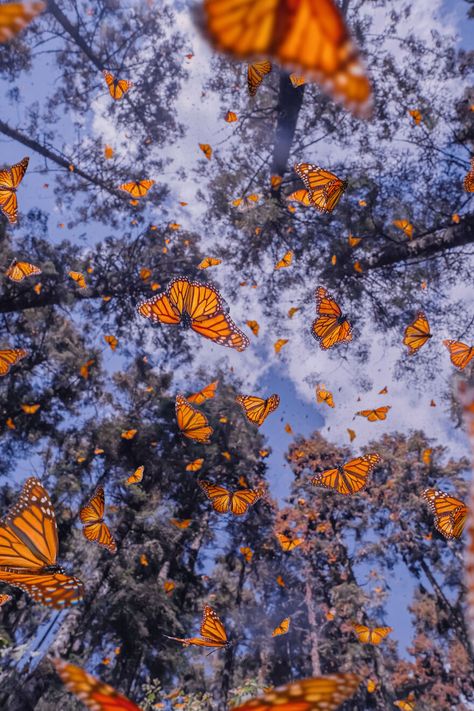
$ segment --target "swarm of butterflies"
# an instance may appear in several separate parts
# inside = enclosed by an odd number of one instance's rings
[[[312,80],[360,118],[370,115],[371,87],[357,50],[351,40],[344,19],[332,0],[280,0],[271,4],[264,0],[203,0],[202,15],[207,36],[215,48],[238,59],[252,60],[247,69],[248,91],[253,98],[275,62],[300,72],[289,75],[295,91]],[[77,604],[84,596],[83,582],[64,571],[57,561],[59,543],[54,509],[46,488],[33,476],[26,481],[17,500],[0,523],[0,580],[23,590],[35,601],[58,610]],[[155,324],[174,325],[190,329],[215,343],[241,352],[249,346],[249,340],[231,319],[227,305],[213,284],[196,282],[180,275],[171,281],[166,290],[139,304],[137,314]],[[273,689],[234,708],[238,711],[330,711],[354,696],[363,679],[355,674],[335,674],[301,680]],[[51,660],[66,687],[94,711],[140,710],[135,704],[79,667],[59,659]],[[292,193],[287,199],[326,213],[332,213],[347,187],[347,181],[312,163],[298,163],[293,168],[305,187]],[[322,285],[316,289],[316,316],[310,331],[323,351],[353,340],[351,324],[334,298]],[[344,496],[357,494],[366,486],[369,476],[382,459],[375,451],[318,474],[311,479],[312,484],[332,490]],[[178,393],[175,405],[177,426],[183,436],[202,444],[209,444],[214,430],[197,406],[215,394],[217,381],[187,398]],[[211,481],[198,478],[197,483],[216,513],[242,516],[266,494],[264,485],[232,491]],[[429,487],[422,494],[434,516],[435,528],[448,539],[460,537],[469,511],[463,502],[446,493]],[[104,518],[105,498],[103,486],[98,486],[78,513],[85,538],[115,555],[118,546]],[[8,2],[0,6],[0,42],[7,42],[47,8],[45,2]],[[213,608],[205,605],[199,636],[186,638],[165,635],[183,645],[222,649],[231,646],[224,625]],[[28,169],[29,157],[0,172],[0,209],[13,226],[18,220],[17,191]],[[279,407],[280,399],[276,393],[266,398],[240,394],[236,399],[248,421],[258,427]],[[432,337],[427,316],[420,311],[406,327],[403,342],[410,355],[416,354]],[[393,629],[389,627],[369,627],[353,621],[352,628],[360,644],[379,645]],[[474,347],[455,340],[444,340],[454,367],[464,370],[474,356]],[[124,100],[134,83],[116,77],[104,67],[103,76],[112,100]],[[41,269],[32,263],[14,260],[5,274],[14,283],[41,274]],[[130,196],[133,204],[147,195],[155,181],[149,179],[124,183],[118,188]],[[0,377],[29,354],[21,348],[0,349]],[[386,419],[390,406],[356,412],[371,422]],[[304,542],[278,532],[277,537],[282,550],[292,551]],[[334,407],[333,395],[322,386],[317,391],[318,401]],[[474,192],[474,158],[463,185],[467,192]],[[288,616],[273,630],[273,637],[288,633],[291,620]],[[72,270],[68,274],[81,290],[87,287],[85,276]],[[127,486],[139,483],[145,473],[142,465],[125,482]],[[413,711],[415,703],[411,697],[394,703],[403,710]],[[290,250],[274,269],[288,268],[294,255]],[[259,202],[259,194],[234,201],[237,206]],[[199,471],[204,460],[199,458],[185,467],[190,471]],[[208,257],[199,266],[202,270],[221,262]],[[199,144],[206,158],[210,161],[213,149],[207,144]],[[224,119],[229,123],[238,121],[237,113],[229,111]],[[280,186],[281,176],[272,176],[272,188]],[[243,547],[241,552],[249,562],[253,551]],[[246,324],[258,335],[258,323],[250,321]],[[11,595],[0,595],[0,606],[10,601]],[[115,348],[118,340],[107,336],[110,347]],[[121,435],[131,439],[137,431],[131,430]],[[173,521],[177,526],[185,527],[190,521]],[[398,225],[406,232],[409,225]],[[276,352],[287,342],[283,339]]]

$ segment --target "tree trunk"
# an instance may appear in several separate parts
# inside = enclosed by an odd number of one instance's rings
[[[271,168],[271,174],[281,176],[285,174],[288,168],[288,161],[295,133],[298,117],[303,101],[305,87],[303,85],[295,89],[292,85],[287,72],[281,71],[277,112],[277,123],[275,131],[274,146]],[[280,186],[275,187],[272,192],[276,197],[280,192]]]

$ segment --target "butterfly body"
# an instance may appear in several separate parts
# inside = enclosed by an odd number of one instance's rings
[[[252,489],[243,489],[232,492],[223,487],[206,480],[198,480],[199,485],[211,502],[215,511],[222,514],[231,513],[236,516],[240,516],[245,514],[250,506],[256,503],[264,495],[264,490],[259,488],[254,490]]]
[[[0,170],[0,209],[12,225],[17,222],[18,210],[18,206],[16,194],[17,189],[25,174],[29,163],[29,158],[25,157],[22,161],[5,170]]]

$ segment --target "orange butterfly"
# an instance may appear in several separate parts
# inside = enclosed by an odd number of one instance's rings
[[[353,674],[333,674],[324,676],[298,680],[287,685],[274,688],[268,691],[263,696],[251,699],[236,707],[232,707],[234,711],[334,711],[339,708],[342,703],[353,696],[361,682],[361,678]]]
[[[443,343],[448,349],[450,353],[450,357],[452,364],[461,370],[467,366],[474,356],[474,346],[470,347],[461,342],[453,340],[444,340]]]
[[[252,489],[243,489],[232,492],[223,487],[206,480],[199,480],[198,484],[210,500],[214,509],[218,513],[231,513],[236,516],[240,516],[245,514],[250,506],[254,505],[265,493],[262,488]]]
[[[366,486],[368,477],[376,466],[381,461],[381,457],[376,453],[371,453],[351,460],[340,467],[330,469],[318,474],[311,479],[311,484],[333,489],[338,492],[344,495],[353,494],[361,490]]]
[[[336,206],[348,185],[347,181],[340,180],[336,175],[313,164],[306,163],[294,164],[294,170],[304,183],[306,189],[309,193],[309,200],[314,207],[321,212],[332,212]]]
[[[239,330],[228,315],[228,308],[215,287],[190,280],[185,277],[179,277],[172,280],[166,291],[143,302],[138,307],[138,312],[141,316],[150,319],[152,323],[180,324],[185,329],[189,328],[218,344],[233,348],[241,352],[250,344],[247,336]]]
[[[120,100],[130,89],[133,85],[133,83],[129,81],[125,80],[121,80],[115,79],[113,75],[109,72],[103,69],[103,75],[107,84],[111,97],[115,100]]]
[[[415,711],[415,704],[411,701],[408,699],[404,699],[406,700],[397,700],[393,702],[395,706],[396,706],[403,711]]]
[[[8,349],[4,350],[0,350],[0,377],[6,376],[9,373],[11,366],[15,365],[18,361],[24,358],[28,355],[27,351],[23,349]]]
[[[210,160],[212,156],[212,148],[209,144],[205,144],[199,143],[199,147],[204,154],[207,159]]]
[[[76,578],[66,575],[61,567],[57,565],[58,539],[54,509],[48,494],[38,479],[31,477],[25,483],[17,502],[10,510],[0,524],[0,581],[6,582],[26,592],[37,602],[58,609],[76,604],[83,596],[83,583]]]
[[[1,607],[12,599],[12,598],[10,595],[6,594],[1,594],[0,597],[0,607]]]
[[[38,404],[21,404],[20,406],[23,411],[27,414],[34,414],[40,409],[41,405],[37,403]]]
[[[283,619],[281,623],[274,629],[272,633],[272,637],[278,636],[286,634],[289,630],[290,625],[291,617],[286,617],[288,618]]]
[[[307,190],[301,189],[291,193],[286,199],[289,201],[297,202],[305,206],[311,206],[312,204],[310,197],[310,192]]]
[[[419,312],[413,322],[406,327],[403,342],[409,349],[409,355],[412,355],[418,351],[432,336],[427,318],[423,312]]]
[[[474,192],[474,156],[471,159],[471,166],[470,170],[465,177],[463,183],[465,191],[470,193]]]
[[[207,21],[207,31],[217,48],[240,58],[244,58],[265,55],[274,57],[283,66],[302,72],[319,83],[331,96],[344,101],[345,105],[359,115],[368,115],[370,108],[371,88],[356,48],[352,43],[342,14],[333,0],[282,0],[270,3],[266,0],[242,0],[237,4],[228,0],[205,0],[204,5]]]
[[[124,439],[129,440],[133,439],[136,435],[138,431],[137,429],[129,429],[131,430],[123,431],[121,434],[121,438]]]
[[[142,465],[135,470],[135,472],[126,479],[125,484],[126,486],[133,484],[139,483],[143,480],[144,466]]]
[[[276,533],[276,536],[283,551],[290,551],[297,547],[303,543],[303,539],[297,538],[291,538],[285,535],[286,534]]]
[[[295,74],[296,73],[291,73],[289,77],[290,80],[293,87],[296,88],[306,83],[306,78],[303,76]]]
[[[275,353],[278,354],[286,343],[288,343],[288,339],[285,339],[281,338],[276,341],[273,345]]]
[[[104,339],[106,342],[110,347],[112,351],[116,351],[115,350],[118,344],[118,339],[113,335],[104,335]]]
[[[174,582],[170,580],[164,581],[163,588],[166,594],[170,595],[176,587]]]
[[[0,43],[6,42],[23,29],[40,13],[47,7],[44,2],[30,2],[10,2],[0,6]]]
[[[250,320],[246,321],[246,324],[250,329],[255,336],[258,336],[260,328],[260,327],[259,323],[255,320]]]
[[[15,259],[5,273],[8,278],[12,281],[17,282],[21,282],[26,278],[33,275],[37,275],[42,273],[41,269],[28,262],[17,261]]]
[[[237,395],[236,402],[241,405],[248,420],[252,423],[261,426],[269,414],[277,409],[280,403],[280,399],[277,394],[273,394],[269,398],[264,399],[254,396]]]
[[[382,627],[370,628],[360,624],[355,623],[352,625],[359,641],[364,644],[369,644],[376,645],[380,644],[389,633],[393,631],[393,628],[388,626]]]
[[[215,394],[219,381],[217,380],[210,383],[202,389],[202,390],[191,395],[186,398],[188,402],[194,403],[199,405],[206,401],[206,400],[214,398]]]
[[[189,404],[187,400],[179,393],[176,397],[175,406],[176,417],[178,426],[184,436],[204,444],[208,444],[211,436],[213,432],[213,428],[209,426],[208,421],[204,414]]]
[[[115,541],[108,527],[104,521],[105,501],[104,490],[102,486],[98,486],[90,500],[80,511],[80,519],[84,527],[83,534],[89,541],[96,542],[101,546],[105,547],[110,553],[115,554],[117,550]]]
[[[181,519],[183,520],[175,519],[170,519],[170,521],[173,525],[182,530],[183,529],[188,528],[192,522],[192,519]]]
[[[316,306],[317,318],[313,321],[311,332],[314,338],[319,341],[320,347],[324,350],[331,348],[338,343],[352,340],[352,335],[351,326],[347,319],[343,314],[339,306],[329,293],[324,287],[319,287],[316,291]]]
[[[203,270],[213,266],[216,266],[222,263],[222,260],[221,260],[217,258],[209,257],[205,257],[200,263],[198,266],[199,269]]]
[[[239,549],[241,553],[244,557],[247,563],[251,563],[253,556],[253,551],[248,547],[240,547],[240,549]]]
[[[75,271],[69,271],[68,274],[72,280],[74,280],[78,285],[80,289],[83,289],[87,288],[87,285],[83,274],[79,272]]]
[[[427,502],[431,510],[435,517],[435,528],[444,536],[448,539],[460,538],[466,522],[468,509],[463,502],[448,494],[439,490],[429,488],[423,491],[422,496]]]
[[[112,687],[102,682],[89,674],[83,669],[75,665],[67,663],[60,659],[56,658],[51,660],[57,672],[67,689],[69,691],[77,696],[87,707],[93,711],[141,711],[140,708],[128,699],[120,694]]]
[[[279,270],[283,268],[288,268],[291,264],[293,259],[294,253],[290,250],[285,253],[285,254],[282,259],[277,262],[274,267],[274,270]]]
[[[334,408],[335,406],[332,393],[330,391],[326,390],[324,385],[320,385],[322,386],[316,388],[316,392],[317,402],[320,403],[325,402],[329,407]]]
[[[409,221],[405,220],[396,220],[392,222],[394,226],[403,231],[406,236],[411,240],[413,236],[413,232],[414,230],[413,226]]]
[[[192,645],[208,647],[221,648],[227,647],[231,644],[228,640],[224,626],[215,612],[210,606],[205,605],[200,630],[201,637],[183,638],[172,637],[167,635],[163,635],[170,639],[181,642],[185,647]]]
[[[228,110],[226,114],[224,120],[229,123],[235,122],[238,121],[238,117],[236,113],[232,111]]]
[[[255,96],[257,91],[265,76],[271,72],[272,68],[271,62],[267,60],[262,60],[248,65],[247,78],[247,85],[250,96]]]
[[[12,225],[17,222],[18,208],[16,193],[17,188],[21,182],[26,172],[29,162],[29,157],[25,157],[22,161],[5,170],[0,170],[0,209]]]
[[[205,459],[201,458],[193,461],[186,465],[185,469],[187,470],[185,471],[193,471],[191,472],[197,471],[201,468],[204,461],[204,460]]]
[[[128,182],[119,186],[119,189],[128,193],[134,198],[139,198],[144,197],[155,183],[155,180],[146,179],[145,180]]]
[[[391,406],[385,406],[374,409],[362,410],[355,413],[356,416],[362,416],[367,418],[369,422],[381,421],[386,419],[388,411],[391,409]]]

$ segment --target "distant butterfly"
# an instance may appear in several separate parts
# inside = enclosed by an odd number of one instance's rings
[[[260,327],[259,323],[255,320],[250,320],[246,321],[246,324],[250,329],[255,336],[258,336],[260,328]]]
[[[186,465],[186,468],[185,466],[186,471],[192,471],[192,472],[200,470],[202,467],[204,460],[205,459],[201,458],[193,461]]]
[[[319,287],[316,291],[316,306],[317,318],[313,321],[311,332],[314,338],[319,341],[320,347],[324,350],[331,348],[338,343],[352,341],[352,336],[351,325],[343,314],[338,304],[324,287]]]
[[[407,699],[403,700],[397,700],[393,702],[395,706],[396,706],[403,711],[415,711],[415,704],[411,701]]]
[[[69,692],[74,694],[92,711],[141,711],[140,708],[128,699],[120,694],[112,687],[95,678],[79,667],[57,658],[52,661],[57,672]]]
[[[435,528],[444,536],[448,539],[460,538],[466,522],[468,509],[464,503],[456,498],[444,492],[434,489],[425,489],[421,495],[427,502],[435,518]]]
[[[288,339],[279,338],[273,345],[275,353],[278,354],[286,343],[288,343]]]
[[[188,528],[192,522],[192,519],[180,519],[182,520],[176,519],[170,519],[170,522],[176,527],[182,530]]]
[[[345,701],[353,697],[362,679],[354,674],[333,674],[324,676],[298,680],[287,685],[274,688],[266,692],[263,696],[251,699],[236,707],[233,707],[233,711],[335,711]]]
[[[1,607],[12,599],[12,598],[10,595],[6,594],[0,594],[0,607]]]
[[[251,193],[232,200],[231,204],[235,207],[239,208],[240,211],[247,211],[255,207],[260,200],[262,196],[258,193]]]
[[[355,413],[356,416],[366,417],[369,422],[381,421],[386,419],[388,411],[391,409],[391,406],[384,406],[374,409],[361,410]]]
[[[388,626],[382,627],[370,628],[364,625],[358,624],[353,624],[353,628],[359,641],[364,644],[379,645],[389,633],[393,631],[393,628]]]
[[[370,109],[371,88],[356,48],[352,43],[341,12],[332,0],[318,0],[317,4],[308,0],[282,0],[270,3],[266,0],[242,0],[238,5],[228,0],[204,0],[208,33],[214,45],[220,50],[241,58],[252,58],[256,56],[272,56],[281,65],[297,71],[316,81],[332,96],[341,101],[356,114],[367,115]]]
[[[143,302],[138,307],[138,312],[141,316],[150,319],[152,323],[160,323],[180,325],[185,329],[189,328],[218,344],[233,348],[241,352],[250,344],[247,336],[237,328],[229,316],[227,306],[215,287],[190,280],[185,277],[179,277],[172,280],[166,291]]]
[[[206,400],[214,398],[219,381],[215,380],[208,384],[201,390],[191,395],[186,398],[188,402],[199,405],[206,401]]]
[[[285,253],[285,254],[282,259],[277,262],[274,267],[274,270],[279,270],[283,268],[286,268],[290,266],[292,262],[294,254],[291,250],[290,250]]]
[[[306,189],[309,193],[309,198],[310,202],[315,208],[321,212],[332,212],[336,206],[348,185],[347,181],[339,179],[336,175],[313,164],[304,163],[294,165],[294,170],[304,183]]]
[[[349,435],[350,441],[351,443],[356,437],[356,432],[353,430],[349,428],[347,428],[347,431]]]
[[[199,269],[203,270],[213,266],[216,266],[222,263],[222,260],[215,258],[211,257],[207,257],[202,260],[198,266]]]
[[[330,469],[318,474],[311,479],[311,484],[333,489],[338,492],[344,495],[348,495],[353,494],[363,489],[367,483],[368,477],[376,466],[381,461],[381,457],[376,453],[371,453],[351,460],[340,467]]]
[[[118,339],[113,335],[104,335],[104,339],[111,349],[114,352],[117,347],[118,343]]]
[[[83,533],[87,540],[98,543],[101,546],[106,548],[110,553],[115,554],[117,550],[115,541],[108,527],[104,522],[105,502],[104,490],[102,486],[98,486],[90,500],[80,511],[80,519],[83,525]]]
[[[0,170],[0,209],[7,218],[11,224],[17,223],[18,209],[16,191],[26,172],[29,162],[29,158],[25,157],[22,161],[5,170]],[[4,7],[0,6],[0,13]]]
[[[263,399],[256,396],[237,395],[236,402],[242,407],[247,418],[252,423],[261,426],[269,414],[277,409],[280,403],[280,397],[276,394],[272,394],[268,399]]]
[[[135,470],[135,472],[126,479],[125,484],[126,485],[128,486],[134,484],[139,483],[143,480],[144,466],[142,465]]]
[[[304,76],[298,75],[294,73],[290,74],[289,78],[293,87],[296,88],[306,83],[306,80]]]
[[[316,388],[316,392],[317,402],[320,403],[325,402],[329,407],[334,408],[335,406],[332,393],[325,389],[324,385],[320,385],[322,386]]]
[[[155,183],[155,181],[150,179],[144,179],[146,180],[128,182],[119,186],[119,189],[128,193],[134,198],[139,198],[144,197]]]
[[[262,60],[248,65],[247,76],[247,85],[250,96],[255,96],[257,91],[265,76],[271,72],[272,68],[271,62],[267,60]]]
[[[276,579],[277,584],[281,587],[286,587],[286,585],[281,575],[278,575]]]
[[[422,451],[422,461],[425,465],[430,466],[432,459],[432,452],[433,452],[432,448],[427,448]]]
[[[409,110],[409,114],[413,119],[415,125],[419,125],[421,123],[422,119],[422,115],[420,111],[416,109],[414,110]]]
[[[176,587],[174,582],[169,580],[168,580],[164,582],[163,587],[164,590],[166,594],[170,595]]]
[[[211,502],[214,510],[219,514],[230,513],[236,516],[240,516],[245,514],[250,506],[254,505],[264,494],[264,490],[260,488],[256,489],[243,489],[232,492],[223,487],[206,480],[198,480],[199,485]]]
[[[362,238],[355,237],[351,235],[349,235],[348,238],[348,243],[351,248],[355,248],[362,240]]]
[[[469,171],[465,177],[463,182],[464,190],[471,193],[474,192],[474,156],[471,159],[471,167]]]
[[[240,550],[239,548],[240,552],[244,557],[247,563],[251,563],[253,556],[253,551],[248,547],[241,547]]]
[[[30,276],[41,274],[42,272],[40,268],[28,262],[17,261],[15,259],[7,270],[5,274],[12,281],[17,282],[21,282],[26,278]]]
[[[199,143],[199,147],[204,154],[207,159],[210,160],[212,156],[212,148],[209,144],[205,144]]]
[[[87,286],[84,275],[80,272],[74,271],[69,271],[68,274],[72,280],[76,282],[81,290],[87,288]]]
[[[276,533],[276,536],[279,542],[282,549],[287,552],[291,551],[303,543],[303,539],[297,538],[291,538],[285,535],[286,534]]]
[[[0,43],[6,42],[22,30],[40,13],[46,8],[45,2],[38,2],[28,1],[26,2],[10,2],[0,6]]]
[[[409,221],[405,220],[396,220],[392,222],[394,226],[403,231],[406,236],[411,240],[413,236],[413,232],[414,230],[413,226]]]
[[[204,414],[191,405],[181,394],[176,395],[175,407],[176,417],[178,426],[184,436],[188,438],[204,444],[208,443],[213,432],[213,428],[209,426],[208,421]]]
[[[232,111],[228,110],[226,114],[224,120],[229,123],[235,122],[238,121],[238,117],[236,113]]]
[[[8,349],[4,350],[0,350],[0,377],[6,376],[9,372],[12,366],[22,359],[29,355],[27,351],[23,349]]]
[[[274,629],[272,633],[272,637],[278,636],[286,634],[289,630],[291,618],[287,617],[288,618],[283,619],[281,623]]]
[[[41,604],[59,609],[73,605],[83,598],[83,585],[81,581],[64,573],[63,569],[57,565],[58,541],[57,529],[54,510],[48,494],[38,479],[31,477],[25,483],[16,504],[12,507],[0,524],[0,581],[8,583],[21,589]]]
[[[114,76],[109,72],[104,69],[103,75],[107,84],[111,97],[115,100],[119,100],[123,98],[124,94],[128,92],[133,85],[131,81],[115,79]]]
[[[37,403],[35,404],[21,404],[21,409],[27,414],[34,414],[40,409],[41,405]]]
[[[409,355],[412,355],[418,351],[432,336],[427,318],[423,312],[419,312],[413,322],[406,327],[403,342],[409,349]]]
[[[200,630],[201,637],[183,638],[172,637],[167,635],[163,635],[169,639],[181,642],[186,647],[192,645],[219,648],[224,648],[230,646],[224,626],[215,612],[210,606],[205,605]]]
[[[474,356],[474,346],[470,347],[461,342],[453,340],[444,340],[443,343],[448,349],[450,353],[450,358],[453,365],[462,370],[467,366]]]
[[[121,438],[126,440],[130,440],[134,438],[136,435],[138,431],[137,429],[129,429],[131,430],[123,431],[121,434]]]

